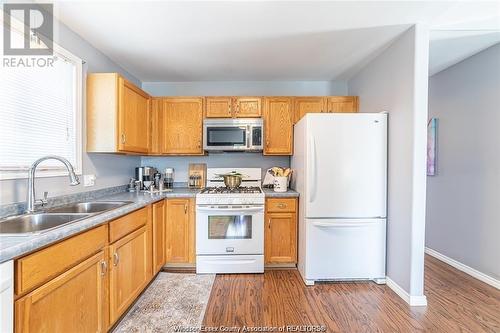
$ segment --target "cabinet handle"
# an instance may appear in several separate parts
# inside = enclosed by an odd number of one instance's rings
[[[282,208],[280,209],[286,208],[286,204],[282,203],[279,203],[278,206],[278,208]]]
[[[198,148],[201,148],[201,141],[198,141]]]
[[[266,147],[269,147],[269,140],[266,140]]]
[[[123,145],[126,141],[125,136],[125,134],[121,134],[121,142]]]
[[[113,265],[116,266],[118,265],[119,261],[119,255],[116,251],[113,255]]]
[[[270,230],[271,226],[271,218],[269,218],[268,221],[268,227]]]
[[[187,214],[187,206],[185,203],[184,208],[184,213]]]
[[[104,276],[106,274],[107,270],[107,262],[104,260],[102,260],[101,263],[101,276]]]

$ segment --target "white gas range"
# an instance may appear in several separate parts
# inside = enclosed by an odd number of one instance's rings
[[[264,269],[264,209],[265,197],[261,187],[262,172],[260,168],[208,168],[207,173],[207,187],[196,195],[196,258],[197,262],[196,269],[197,273],[262,273]],[[226,188],[222,178],[216,175],[236,171],[246,176],[239,188],[232,190]]]

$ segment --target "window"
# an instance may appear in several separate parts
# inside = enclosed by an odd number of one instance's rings
[[[82,140],[81,136],[82,124],[82,60],[54,44],[54,60],[52,66],[14,67],[0,67],[0,179],[26,178],[29,167],[37,159],[46,155],[57,155],[67,158],[72,164],[79,175],[82,170]],[[56,176],[66,174],[66,169],[59,161],[49,160],[42,163],[37,170],[37,176]]]

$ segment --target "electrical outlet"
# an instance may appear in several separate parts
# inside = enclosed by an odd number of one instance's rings
[[[95,184],[96,177],[95,174],[91,174],[89,175],[83,175],[84,185],[86,187],[90,186],[94,186]]]

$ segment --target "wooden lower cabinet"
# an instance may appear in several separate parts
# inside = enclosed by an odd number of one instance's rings
[[[297,222],[296,199],[292,198],[277,199],[275,198],[268,198],[266,201],[265,228],[265,244],[264,255],[266,264],[297,264]]]
[[[194,199],[188,198],[180,198],[176,199],[166,199],[166,260],[167,264],[193,264],[195,261],[195,210]]]
[[[166,220],[165,211],[165,200],[152,204],[153,212],[152,226],[153,230],[153,273],[155,274],[159,272],[166,262],[166,245],[165,241],[166,239],[165,224]]]
[[[106,288],[107,284],[106,261],[105,252],[101,251],[74,267],[19,299],[15,303],[15,324],[16,332],[105,332],[107,328],[107,307]]]
[[[153,276],[152,267],[152,250],[150,225],[146,225],[119,240],[110,246],[110,286],[109,290],[110,298],[110,320],[112,324],[121,316],[128,307],[137,297],[147,285]]]

